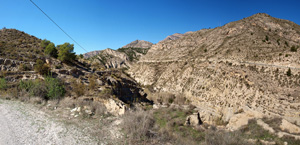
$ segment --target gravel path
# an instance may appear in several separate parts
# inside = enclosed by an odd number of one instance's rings
[[[31,144],[54,144],[58,145],[63,144],[63,145],[70,144],[97,144],[97,142],[91,137],[85,134],[79,129],[71,125],[67,125],[61,121],[56,118],[41,111],[33,105],[27,104],[17,101],[11,101],[0,99],[0,145],[8,145]]]

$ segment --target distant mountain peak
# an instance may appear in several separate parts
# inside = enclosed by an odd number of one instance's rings
[[[153,44],[153,43],[143,40],[136,40],[122,47],[123,48],[150,48]]]

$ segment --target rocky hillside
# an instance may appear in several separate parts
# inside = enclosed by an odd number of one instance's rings
[[[0,32],[0,57],[4,57],[6,58],[13,59],[21,61],[35,61],[35,59],[40,58],[44,56],[43,49],[40,47],[41,39],[36,38],[36,37],[14,29],[1,29]]]
[[[84,54],[84,57],[90,60],[92,65],[99,65],[106,68],[127,68],[131,66],[133,62],[136,62],[142,56],[146,54],[149,49],[153,44],[149,42],[142,40],[136,40],[116,50],[109,49],[109,48],[104,50],[98,51],[94,51]]]
[[[125,109],[125,103],[130,104],[134,102],[147,102],[146,95],[136,81],[125,74],[120,70],[94,71],[91,70],[88,64],[82,63],[78,60],[74,60],[71,62],[65,63],[55,58],[45,55],[41,46],[41,40],[35,37],[20,31],[13,29],[2,29],[0,32],[0,75],[1,83],[0,93],[7,92],[7,94],[14,93],[15,97],[21,97],[15,94],[21,93],[18,86],[25,81],[32,85],[35,83],[42,83],[48,74],[51,78],[55,78],[61,81],[67,93],[66,93],[65,97],[73,97],[86,98],[95,101],[103,101],[110,113],[115,114],[124,113]],[[127,56],[123,53],[109,49],[107,49],[101,53],[108,57],[115,57],[110,59],[111,62],[120,60],[117,59],[128,60]],[[48,72],[43,75],[41,70]],[[38,91],[43,92],[41,87]],[[43,66],[38,68],[38,64]],[[35,87],[39,87],[43,85],[38,85]],[[109,65],[114,66],[114,63]]]
[[[281,117],[300,126],[300,54],[298,49],[300,44],[300,26],[290,21],[274,18],[266,14],[256,14],[256,15],[212,29],[205,29],[195,32],[190,33],[178,39],[158,42],[160,43],[153,45],[146,55],[142,57],[135,65],[130,68],[129,73],[133,77],[140,83],[149,88],[153,88],[155,93],[183,94],[189,101],[197,107],[201,115],[201,119],[205,122],[209,122],[217,118],[222,118],[223,121],[229,122],[226,128],[233,129],[238,127],[246,122],[240,119],[249,119],[254,117],[271,116]]]

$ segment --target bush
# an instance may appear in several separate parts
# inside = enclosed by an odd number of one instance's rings
[[[296,46],[292,46],[291,48],[291,52],[297,52],[297,50]]]
[[[287,72],[287,76],[291,76],[292,74],[290,67]]]
[[[73,83],[71,85],[73,93],[74,91],[77,96],[78,97],[79,97],[85,94],[85,85],[80,81],[73,80],[71,83]]]
[[[41,59],[37,59],[35,67],[34,66],[35,71],[42,75],[48,75],[50,72],[50,67],[46,64]]]
[[[265,39],[265,41],[269,41],[269,38],[266,34]]]
[[[90,90],[94,90],[97,86],[96,85],[96,80],[95,82],[96,78],[93,74],[92,76],[88,78],[89,82],[89,86],[88,86]]]
[[[59,79],[48,77],[46,77],[44,81],[42,80],[34,80],[20,81],[19,86],[20,89],[26,91],[31,96],[41,97],[42,98],[46,100],[54,99],[58,99],[64,96],[65,92],[66,92],[62,83]]]
[[[289,45],[287,41],[285,41],[285,44],[288,48],[289,46]]]
[[[0,78],[0,90],[8,88],[7,87],[7,83],[5,79],[6,78]]]
[[[50,77],[46,77],[45,82],[46,82],[47,90],[47,98],[45,99],[58,99],[63,97],[66,92],[64,88],[64,85],[63,84],[59,79]]]

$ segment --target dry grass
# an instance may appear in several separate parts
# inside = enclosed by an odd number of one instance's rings
[[[154,138],[154,134],[150,132],[153,129],[154,125],[154,119],[152,116],[152,112],[140,110],[132,112],[130,112],[126,113],[123,117],[122,128],[124,132],[125,136],[125,140],[130,144],[143,144],[148,143]]]
[[[250,143],[248,142],[242,137],[240,132],[230,132],[219,130],[213,127],[212,127],[206,131],[205,140],[206,145],[250,145]]]

